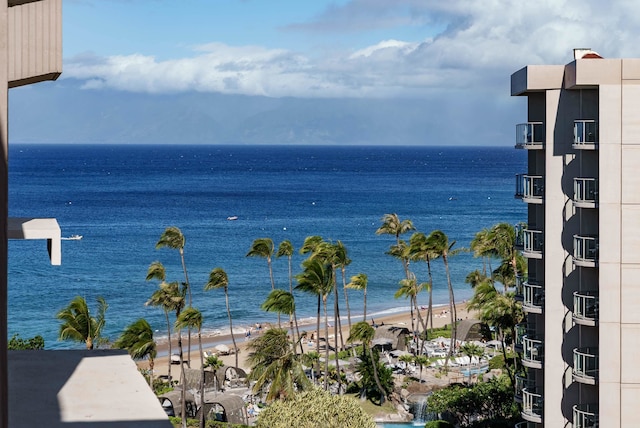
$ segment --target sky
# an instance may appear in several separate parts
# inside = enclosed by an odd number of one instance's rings
[[[312,130],[301,116],[291,126],[297,136],[314,135],[307,142],[323,141],[317,135],[330,135],[326,143],[350,141],[343,123],[337,133],[327,112],[339,113],[344,107],[346,116],[354,117],[355,129],[369,129],[389,117],[389,127],[404,137],[426,144],[443,143],[459,144],[472,143],[475,135],[489,145],[511,144],[515,121],[525,114],[524,100],[510,98],[510,75],[527,64],[564,64],[572,61],[572,48],[591,48],[605,57],[639,57],[640,5],[631,0],[541,0],[529,3],[519,0],[154,0],[63,0],[63,74],[50,88],[38,85],[9,96],[20,113],[28,104],[37,118],[37,105],[47,106],[51,102],[104,103],[106,98],[115,104],[129,98],[130,106],[144,99],[158,101],[172,96],[184,111],[187,95],[199,98],[194,106],[228,102],[224,96],[243,97],[243,120],[254,119],[261,124],[257,129],[266,136],[264,111],[272,112],[270,120],[285,128],[292,111],[300,111],[299,101],[322,100],[324,123]],[[43,137],[29,129],[29,120],[17,120],[13,138],[29,141]],[[58,135],[73,140],[73,121],[65,120],[65,125],[42,135]],[[233,130],[225,128],[227,140],[212,138],[217,142],[242,141],[241,123],[235,123]],[[353,141],[366,142],[373,132],[359,134],[354,130]],[[284,134],[284,128],[264,142],[277,142]],[[94,118],[83,115],[83,121],[100,121],[98,113]],[[385,104],[395,115],[383,112]],[[211,130],[200,129],[199,138]],[[132,132],[124,133],[118,138],[125,139]],[[477,130],[464,133],[461,127]],[[92,139],[89,131],[81,138]]]

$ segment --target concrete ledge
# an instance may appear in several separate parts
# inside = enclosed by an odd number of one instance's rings
[[[47,239],[47,247],[52,265],[61,265],[61,230],[55,218],[8,218],[8,239]]]
[[[170,428],[171,424],[160,403],[127,353],[119,350],[95,350],[89,351],[8,351],[9,393],[9,426],[16,428],[48,427],[53,428],[74,428],[78,427],[111,428],[137,427],[146,428]]]

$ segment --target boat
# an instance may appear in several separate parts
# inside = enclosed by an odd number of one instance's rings
[[[70,237],[64,237],[60,239],[64,240],[80,240],[84,237],[81,235],[73,234],[75,235],[68,236]]]
[[[238,220],[238,216],[231,216],[227,217],[227,220],[232,221]]]

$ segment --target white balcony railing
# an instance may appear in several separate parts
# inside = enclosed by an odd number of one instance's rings
[[[574,132],[573,149],[593,150],[597,148],[598,144],[598,122],[594,120],[574,120]]]
[[[528,313],[532,313],[541,314],[543,310],[544,302],[544,289],[541,285],[536,283],[532,281],[528,281],[523,284],[523,311]]]
[[[520,225],[520,224],[515,227],[516,236],[515,243],[516,248],[522,250],[522,255],[528,258],[542,259],[542,256],[544,239],[542,231],[539,230],[529,229],[527,225]]]
[[[544,146],[544,127],[542,122],[528,122],[516,125],[516,148],[525,149],[542,149]]]
[[[574,265],[585,267],[593,267],[597,266],[598,258],[598,240],[597,236],[587,235],[574,235],[573,238],[574,244],[573,259]]]
[[[584,208],[596,208],[598,205],[598,180],[595,178],[574,178],[574,194],[573,203],[575,207]]]
[[[598,348],[590,347],[592,348],[575,348],[573,351],[573,379],[577,382],[594,385],[598,382],[599,366]]]
[[[522,337],[523,352],[522,350],[522,364],[526,367],[541,369],[543,364],[544,352],[544,344],[542,340],[535,337],[535,336],[526,335]]]
[[[530,203],[539,204],[543,202],[544,184],[543,176],[539,175],[517,174],[516,177],[516,190],[515,197],[521,199],[525,202]]]
[[[535,388],[531,389],[525,387],[522,391],[523,396],[522,409],[521,415],[526,421],[538,423],[542,423],[543,413],[543,402],[544,404],[543,395]]]
[[[599,296],[597,291],[577,291],[573,293],[573,309],[572,318],[576,324],[591,326],[597,326],[599,309]]]
[[[523,395],[522,391],[526,388],[528,388],[531,390],[535,388],[535,381],[532,379],[528,379],[526,374],[515,374],[515,394],[514,399],[521,404]]]
[[[573,428],[597,428],[599,425],[599,409],[597,404],[582,404],[573,406]]]

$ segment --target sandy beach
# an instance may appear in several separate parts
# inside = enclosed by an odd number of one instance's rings
[[[367,317],[367,322],[374,322],[378,325],[396,325],[411,328],[411,312],[400,312],[383,316]],[[247,346],[251,340],[261,333],[253,328],[251,337],[247,338],[244,333],[236,333],[234,337],[239,351],[238,358],[238,366],[249,373],[250,368],[247,363],[248,351]],[[232,349],[232,340],[230,335],[215,335],[202,338],[203,351],[210,353],[216,353],[215,346],[223,344]],[[158,356],[155,361],[155,376],[168,375],[168,342],[158,343]],[[447,305],[434,308],[433,326],[437,328],[451,323]],[[197,335],[192,332],[191,368],[199,368],[200,364]],[[475,313],[467,310],[466,303],[456,304],[457,319],[474,319]],[[313,334],[317,338],[315,330],[316,326],[315,322],[311,324],[299,325],[301,331],[306,331],[309,337]],[[235,366],[235,354],[218,356],[224,361],[225,366]],[[345,343],[349,335],[347,319],[343,319],[342,324],[342,332]],[[183,331],[182,338],[184,349],[184,358],[187,359],[187,334]],[[172,377],[179,377],[179,365],[173,365],[172,370]],[[333,328],[329,328],[329,345],[334,346]],[[140,368],[148,369],[149,364],[147,360],[138,362]],[[177,353],[177,340],[173,339],[172,344],[172,353]],[[362,316],[352,318],[352,324],[362,320]],[[283,319],[282,328],[288,328],[288,319]],[[320,338],[324,335],[324,325],[321,320]],[[315,346],[311,347],[305,346],[305,350],[316,350]],[[426,317],[426,309],[421,311],[421,317]],[[262,329],[273,327],[269,325],[262,325]],[[332,325],[333,318],[329,321]]]

